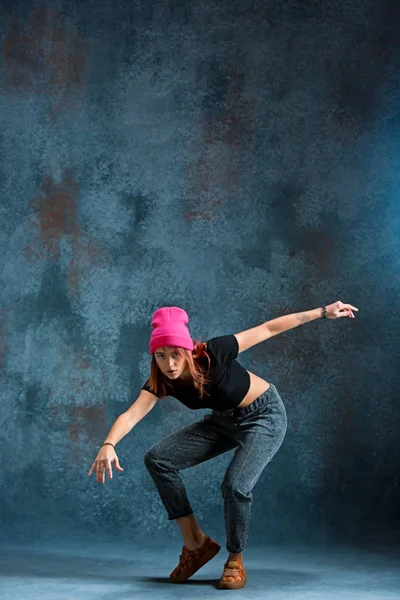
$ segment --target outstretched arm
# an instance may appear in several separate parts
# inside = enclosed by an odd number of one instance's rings
[[[239,347],[239,353],[271,337],[279,334],[316,319],[322,318],[323,312],[322,308],[315,308],[307,311],[285,315],[266,322],[256,327],[241,332],[235,335],[238,341]],[[346,317],[354,318],[353,311],[359,311],[355,306],[338,301],[327,306],[326,318],[331,319]]]
[[[270,332],[271,336],[277,335],[311,321],[322,318],[323,313],[322,308],[315,308],[307,311],[285,315],[266,322],[265,325]]]

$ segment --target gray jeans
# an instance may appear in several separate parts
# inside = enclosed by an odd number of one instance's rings
[[[157,488],[170,520],[193,514],[182,479],[178,472],[208,460],[229,450],[236,449],[232,459],[226,471],[221,487],[224,504],[224,511],[227,541],[226,548],[230,553],[239,553],[243,551],[247,542],[252,500],[252,490],[265,467],[270,461],[281,445],[287,429],[287,419],[284,404],[275,386],[272,383],[269,389],[248,406],[224,412],[214,410],[199,421],[170,434],[147,451],[144,457],[145,464]]]

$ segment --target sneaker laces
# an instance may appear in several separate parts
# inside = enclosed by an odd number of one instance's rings
[[[182,554],[180,555],[179,564],[178,568],[185,567],[188,562],[190,558],[189,552],[187,548],[184,546],[182,550]]]
[[[234,578],[238,576],[242,577],[241,571],[243,566],[239,565],[235,565],[237,566],[230,566],[232,567],[226,566],[224,567],[224,571],[223,575],[229,577],[234,577]]]
[[[199,550],[189,551],[189,549],[185,546],[183,546],[182,550],[182,554],[180,555],[179,564],[177,568],[179,570],[180,570],[186,567],[189,561],[194,558],[194,557],[198,551]]]

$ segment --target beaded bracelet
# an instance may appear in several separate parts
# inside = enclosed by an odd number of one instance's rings
[[[327,309],[325,305],[322,309],[323,313],[322,314],[322,318],[327,318],[326,315],[327,313]]]

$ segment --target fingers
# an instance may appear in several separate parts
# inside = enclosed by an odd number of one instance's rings
[[[96,481],[105,484],[105,474],[107,470],[107,472],[109,479],[113,479],[112,466],[113,462],[116,470],[121,471],[125,470],[120,466],[119,461],[117,456],[111,460],[110,458],[102,459],[96,459],[87,475],[90,476],[96,468]]]
[[[123,471],[125,469],[121,468],[121,467],[119,463],[118,457],[116,457],[113,462],[114,462],[114,464],[115,468],[119,471]]]
[[[355,311],[359,311],[357,310],[359,309],[349,304],[348,304],[344,306],[344,307],[348,313],[349,316],[351,316],[351,318],[355,318],[354,315],[353,310]]]
[[[343,317],[344,316],[350,317],[351,318],[355,318],[354,314],[352,310],[353,307],[344,307],[340,313],[339,311],[339,316]],[[359,311],[357,310],[359,309],[355,308],[353,309]]]
[[[98,466],[97,475],[96,480],[104,484],[105,482],[105,476],[106,470],[110,479],[112,479],[112,474],[111,463],[108,459],[108,461],[101,462]]]
[[[358,311],[359,309],[349,304],[344,304],[338,300],[339,310],[337,314],[338,317],[344,317],[355,318],[353,311]]]
[[[351,318],[355,318],[353,311],[358,311],[358,308],[353,306],[349,304],[345,305],[346,309],[349,313],[351,317]]]
[[[100,465],[97,470],[96,473],[96,481],[104,484],[105,482],[105,470],[103,466],[101,465]]]
[[[346,304],[340,301],[337,301],[336,304],[339,309],[348,309],[357,311],[360,310],[356,307],[348,303]]]
[[[105,473],[107,472],[109,479],[113,478],[111,462],[110,460],[106,460],[102,461],[97,461],[96,468],[96,481],[104,484],[105,482]],[[91,473],[93,470],[95,465],[93,465],[91,469]],[[120,468],[119,468],[119,470],[124,470]]]

